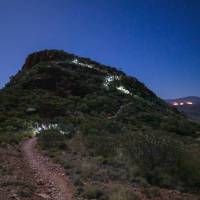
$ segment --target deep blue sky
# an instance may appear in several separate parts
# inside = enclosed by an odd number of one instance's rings
[[[161,97],[166,98],[194,95],[200,96],[200,4],[200,0],[0,0],[0,88],[8,81],[10,76],[16,73],[21,67],[27,55],[34,51],[42,49],[62,49],[83,56],[89,57],[102,63],[123,69],[127,74],[135,76],[149,87]]]

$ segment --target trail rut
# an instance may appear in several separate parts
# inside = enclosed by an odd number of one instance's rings
[[[72,186],[65,173],[63,168],[57,164],[53,163],[48,157],[41,154],[37,148],[37,138],[32,138],[26,141],[25,141],[23,145],[22,146],[22,151],[24,155],[24,157],[26,161],[32,170],[34,170],[36,182],[40,185],[44,185],[46,189],[39,195],[45,199],[52,200],[71,200],[73,199],[72,190]]]

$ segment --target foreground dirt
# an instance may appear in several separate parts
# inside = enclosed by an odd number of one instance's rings
[[[64,169],[59,166],[60,165],[54,163],[47,157],[46,157],[40,153],[36,147],[37,142],[37,138],[33,138],[29,140],[28,140],[23,144],[22,148],[25,158],[29,164],[31,169],[33,169],[35,173],[35,179],[40,183],[44,184],[46,188],[50,188],[47,190],[49,194],[48,195],[46,194],[45,194],[48,199],[57,200],[71,200],[72,198],[72,185],[70,185],[70,181],[68,179],[65,175],[65,173]]]
[[[77,171],[77,167],[81,168],[84,163],[87,163],[87,169],[88,171],[88,164],[90,164],[89,160],[84,162],[84,156],[80,157],[69,152],[66,153],[66,160],[70,163],[77,162],[77,164],[67,170],[54,163],[47,157],[39,152],[37,148],[37,140],[34,138],[24,142],[23,144],[15,146],[9,146],[2,148],[0,146],[0,200],[68,200],[77,199],[85,200],[85,197],[73,197],[74,191],[72,186],[65,174],[69,174],[72,182],[73,182],[73,175],[78,174],[72,171]],[[200,200],[199,196],[181,193],[177,191],[155,188],[143,188],[135,186],[130,187],[126,186],[137,195],[137,198],[132,198],[139,200]],[[95,179],[91,180],[90,178],[84,179],[87,175],[86,170],[83,170],[84,173],[79,177],[82,182],[83,180],[83,190],[85,185],[92,184],[96,185],[99,188],[105,188],[105,191],[110,191],[116,188],[121,188],[127,185],[122,182],[108,181],[110,180],[109,176],[105,176],[105,182],[98,181],[98,172],[102,178],[104,178],[103,171],[102,165],[100,169],[93,167],[87,177],[92,177],[92,171],[95,175]],[[123,200],[118,194],[114,200]]]
[[[39,195],[43,193],[45,189],[43,185],[37,185],[37,183],[35,180],[35,176],[34,172],[33,172],[25,161],[22,153],[19,146],[8,146],[6,147],[1,147],[0,150],[0,200],[29,200],[27,199],[36,200],[45,200]]]
[[[33,138],[18,146],[8,146],[0,149],[0,200],[59,200],[73,200],[72,196],[73,190],[65,174],[63,169],[58,165],[52,162],[45,156],[40,153],[39,152],[36,147],[36,140],[37,139]]]

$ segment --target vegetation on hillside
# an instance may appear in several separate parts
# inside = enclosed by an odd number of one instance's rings
[[[77,186],[77,195],[90,199],[113,199],[116,194],[105,194],[92,186],[84,188],[82,182],[93,183],[102,183],[106,180],[111,180],[119,182],[145,186],[152,185],[183,190],[197,191],[200,186],[200,175],[199,144],[196,140],[199,136],[200,126],[188,120],[185,116],[169,106],[135,78],[127,76],[122,72],[114,68],[108,67],[87,59],[63,52],[53,51],[35,53],[28,58],[22,70],[17,73],[0,93],[0,144],[19,142],[22,138],[30,136],[37,132],[42,149],[48,150],[49,154],[62,164],[72,174],[72,178]],[[37,130],[43,124],[52,124],[58,124],[59,129]],[[105,85],[107,77],[119,77],[109,82]],[[86,164],[83,166],[78,163],[79,159]],[[130,92],[125,94],[119,87]],[[74,162],[69,156],[75,156]],[[99,174],[92,174],[97,169]]]

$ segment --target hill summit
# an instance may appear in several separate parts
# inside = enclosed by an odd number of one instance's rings
[[[23,69],[29,69],[33,67],[35,65],[41,62],[50,61],[64,61],[71,58],[71,59],[75,57],[74,56],[73,54],[69,54],[63,51],[59,50],[42,50],[44,51],[35,52],[29,55],[26,60],[24,66],[23,64]]]

